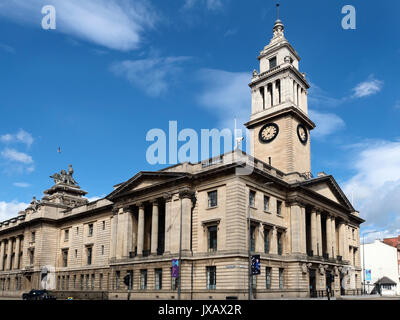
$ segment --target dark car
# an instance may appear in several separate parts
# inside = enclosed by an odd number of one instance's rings
[[[22,299],[25,300],[56,300],[56,297],[52,296],[47,290],[32,290],[28,293],[24,293],[22,296]]]

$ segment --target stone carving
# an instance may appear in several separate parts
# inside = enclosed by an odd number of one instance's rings
[[[312,265],[310,262],[309,264],[303,263],[301,267],[302,269],[303,274],[307,274],[309,269],[313,266]]]
[[[60,171],[62,172],[53,174],[50,178],[54,179],[55,184],[65,184],[74,186],[78,186],[77,182],[74,180],[73,175],[74,171],[71,164],[70,166],[69,164],[68,173],[64,170],[62,170]]]
[[[253,70],[253,72],[252,77],[255,78],[259,75],[258,74],[256,70]]]
[[[321,263],[319,266],[319,271],[321,275],[324,275],[325,273],[325,269],[326,271],[327,266],[323,266]]]
[[[30,209],[33,209],[33,211],[37,211],[38,207],[40,203],[40,201],[36,200],[36,197],[33,197],[33,199],[29,206]]]

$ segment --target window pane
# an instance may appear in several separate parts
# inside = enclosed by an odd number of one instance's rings
[[[215,290],[216,288],[216,267],[214,266],[210,266],[212,267],[207,267],[207,289],[211,290]]]
[[[268,196],[264,196],[264,211],[269,211],[269,204],[270,198]]]
[[[255,207],[255,200],[256,192],[254,191],[250,191],[249,194],[249,205],[253,207]]]
[[[218,202],[217,199],[217,191],[213,191],[208,193],[208,206],[209,208],[214,207],[216,207]]]
[[[270,240],[269,242],[270,231],[267,229],[265,229],[264,232],[264,251],[265,253],[269,253],[270,249]]]
[[[217,251],[217,226],[213,226],[208,228],[208,248],[209,252],[213,252]]]
[[[278,58],[274,57],[269,60],[270,68],[270,69],[276,67],[277,65],[277,59]]]

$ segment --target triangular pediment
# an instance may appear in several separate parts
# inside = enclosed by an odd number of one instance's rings
[[[159,171],[161,172],[141,172],[139,173],[129,180],[117,186],[115,190],[110,194],[106,198],[110,200],[114,199],[120,195],[148,188],[167,182],[171,182],[175,180],[188,175],[185,173],[165,172]]]
[[[322,176],[324,177],[319,177],[302,183],[302,186],[307,188],[315,192],[328,199],[348,208],[348,209],[352,211],[356,211],[355,210],[352,205],[340,187],[332,176]]]

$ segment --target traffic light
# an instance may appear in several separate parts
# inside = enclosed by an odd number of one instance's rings
[[[253,255],[251,258],[251,269],[252,275],[257,275],[261,274],[261,270],[260,255]]]

